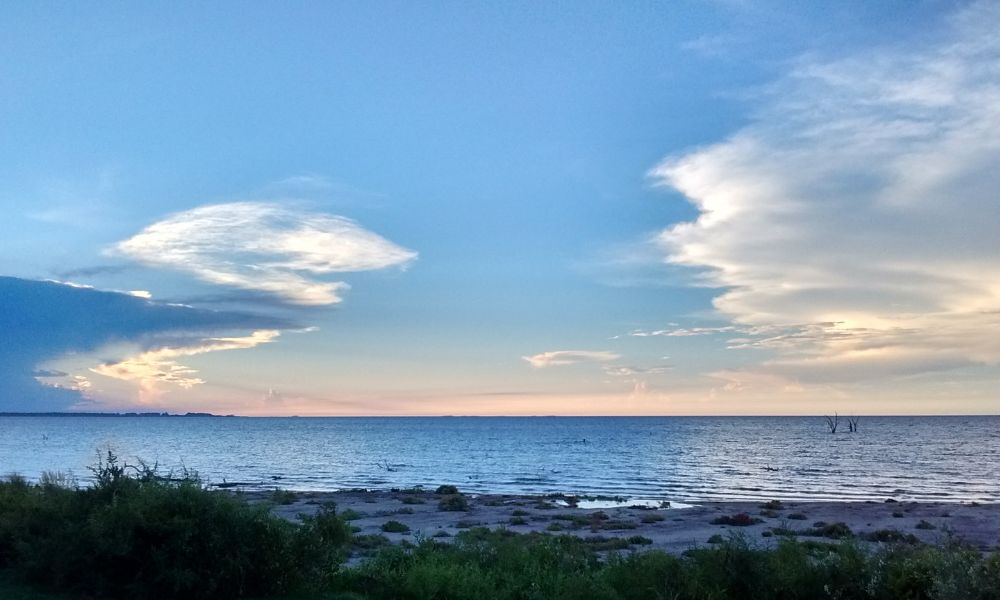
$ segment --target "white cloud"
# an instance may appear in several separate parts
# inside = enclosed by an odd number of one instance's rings
[[[721,143],[663,161],[651,173],[660,183],[678,190],[702,212],[697,220],[669,227],[660,237],[670,263],[702,269],[702,283],[724,289],[714,301],[716,309],[750,334],[732,345],[767,348],[776,355],[760,370],[794,380],[849,380],[921,373],[967,365],[1000,363],[1000,201],[1000,35],[1000,4],[981,1],[956,14],[936,43],[922,39],[920,47],[891,47],[832,62],[804,61],[772,89],[756,122]],[[683,335],[666,331],[650,335]]]
[[[733,326],[724,326],[720,327],[703,327],[681,328],[677,327],[669,329],[653,330],[635,330],[628,334],[633,337],[689,337],[709,335],[714,335],[724,333],[731,333],[738,330]]]
[[[342,292],[350,287],[345,283],[324,281],[320,276],[336,273],[365,271],[405,265],[416,258],[417,253],[401,247],[363,228],[353,221],[344,217],[301,211],[274,203],[254,202],[239,202],[204,206],[173,215],[149,226],[133,237],[117,244],[113,250],[146,265],[176,269],[190,273],[204,281],[243,289],[267,292],[295,304],[322,305],[340,302]]]
[[[281,333],[276,330],[258,330],[248,336],[240,337],[222,337],[201,339],[189,345],[171,346],[145,351],[135,356],[116,362],[103,364],[90,369],[94,373],[111,378],[138,383],[141,403],[147,403],[159,397],[163,390],[161,384],[171,384],[187,389],[206,382],[197,375],[196,370],[179,363],[176,359],[184,357],[219,351],[246,349],[274,341]]]
[[[660,375],[668,373],[672,371],[672,367],[668,365],[649,367],[642,367],[622,365],[606,365],[603,370],[607,375],[618,377],[633,377],[653,375]]]
[[[595,351],[566,350],[562,351],[552,351],[540,353],[535,355],[521,357],[533,367],[538,368],[542,368],[554,366],[563,366],[586,362],[606,362],[616,360],[621,357],[619,354],[608,351]]]

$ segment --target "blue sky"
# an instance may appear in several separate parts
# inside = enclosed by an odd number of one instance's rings
[[[295,3],[16,5],[0,23],[0,276],[7,337],[0,410],[200,410],[244,414],[671,414],[995,412],[1000,262],[992,245],[1000,220],[996,201],[998,48],[989,31],[1000,22],[993,3],[898,2],[786,3],[720,1],[668,3]],[[71,338],[51,333],[69,314],[104,328]],[[153,324],[134,328],[106,318],[124,301]],[[22,319],[42,298],[50,318]],[[132,295],[123,300],[67,284]]]

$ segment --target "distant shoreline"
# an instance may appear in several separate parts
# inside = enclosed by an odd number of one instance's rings
[[[140,413],[136,412],[117,413],[99,412],[0,412],[0,417],[99,417],[103,418],[120,417],[205,417],[228,418],[236,417],[236,415],[218,415],[210,413],[200,413],[190,412],[182,414],[176,414],[164,412],[144,412]]]

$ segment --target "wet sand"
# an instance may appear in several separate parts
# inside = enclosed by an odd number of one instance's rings
[[[844,523],[854,538],[874,543],[889,536],[914,536],[909,540],[937,544],[956,539],[984,551],[1000,551],[1000,504],[874,501],[862,502],[784,502],[772,504],[746,501],[664,505],[633,505],[626,499],[576,499],[571,497],[500,495],[464,495],[469,509],[462,511],[445,511],[438,505],[446,496],[423,490],[383,491],[300,492],[282,499],[286,504],[273,504],[273,512],[292,521],[302,514],[314,514],[324,503],[335,503],[338,513],[348,513],[358,535],[383,535],[394,543],[432,537],[445,541],[462,530],[473,527],[504,528],[519,533],[540,532],[588,537],[622,538],[630,549],[659,549],[676,554],[738,531],[765,548],[776,544],[782,535],[795,534],[797,538],[831,542],[845,530],[835,524]],[[276,498],[271,492],[244,492],[252,502],[273,502]],[[406,524],[408,532],[386,532],[381,527],[390,520]]]

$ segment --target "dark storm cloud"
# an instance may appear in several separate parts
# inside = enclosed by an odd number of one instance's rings
[[[208,334],[214,332],[255,329],[284,329],[296,326],[283,319],[245,313],[207,310],[159,303],[121,293],[82,288],[53,282],[0,277],[0,411],[40,411],[64,409],[80,400],[80,392],[40,385],[35,378],[44,375],[36,369],[40,363],[70,352],[88,352],[112,342],[144,342],[159,334]]]

